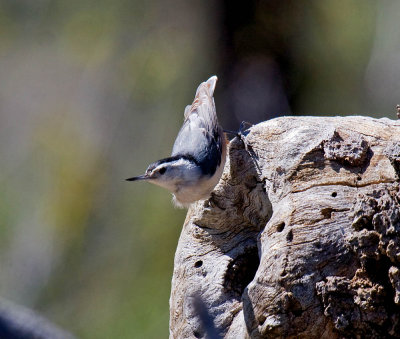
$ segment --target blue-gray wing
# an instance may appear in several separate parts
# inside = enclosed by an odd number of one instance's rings
[[[217,77],[213,76],[205,82],[201,83],[196,92],[195,98],[191,106],[187,106],[185,110],[185,119],[183,125],[180,130],[174,144],[172,152],[172,156],[179,155],[185,155],[194,158],[202,168],[204,173],[209,174],[213,174],[221,161],[222,147],[222,130],[218,123],[213,95],[217,79]]]

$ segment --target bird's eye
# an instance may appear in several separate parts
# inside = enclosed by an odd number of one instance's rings
[[[166,172],[166,168],[164,167],[160,169],[159,172],[161,175],[165,173]]]

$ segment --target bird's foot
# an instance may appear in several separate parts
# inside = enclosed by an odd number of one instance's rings
[[[248,129],[254,125],[250,123],[245,121],[242,121],[240,125],[239,129],[237,132],[228,130],[224,130],[225,133],[232,135],[238,138],[239,140],[244,141],[245,136],[248,134]]]

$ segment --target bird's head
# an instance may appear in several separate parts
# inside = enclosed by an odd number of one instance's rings
[[[136,181],[143,180],[165,188],[174,193],[178,191],[182,185],[186,185],[197,180],[200,174],[200,171],[194,159],[187,156],[175,156],[159,160],[149,165],[145,173],[145,174],[127,179],[127,181]]]

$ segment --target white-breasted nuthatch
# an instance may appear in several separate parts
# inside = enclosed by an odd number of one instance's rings
[[[175,141],[171,156],[157,161],[149,165],[144,175],[126,179],[130,181],[144,180],[165,188],[174,194],[174,201],[177,205],[186,207],[195,201],[208,198],[210,194],[219,181],[224,168],[226,157],[226,140],[224,132],[218,122],[213,95],[217,79],[215,75],[200,84],[198,88],[192,105],[187,106],[184,113],[184,122]]]

